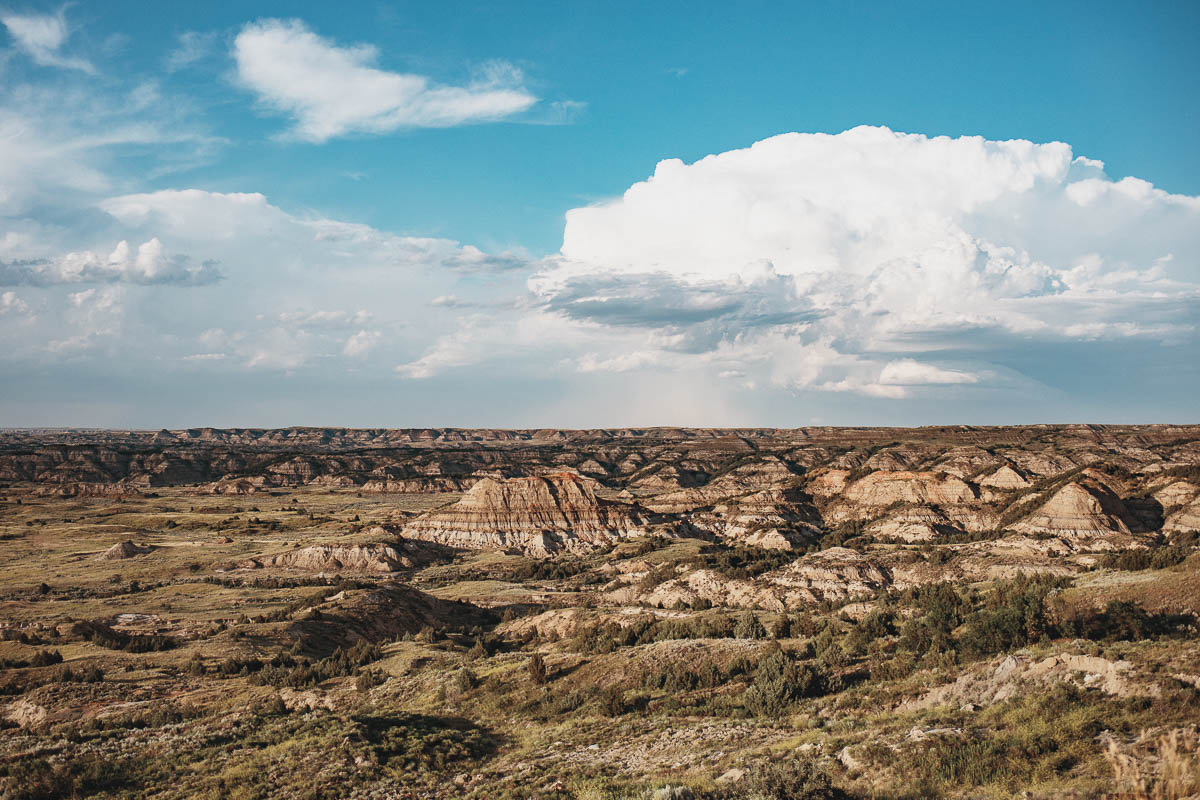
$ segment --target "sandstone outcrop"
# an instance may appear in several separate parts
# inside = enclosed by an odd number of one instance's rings
[[[874,472],[849,485],[843,492],[845,499],[859,506],[882,508],[897,503],[952,505],[962,503],[971,503],[979,500],[979,493],[974,487],[962,480],[944,473],[926,472],[896,471],[892,472]]]
[[[126,483],[74,483],[52,484],[38,487],[34,494],[42,496],[85,498],[122,498],[141,494],[134,486]]]
[[[815,472],[809,480],[805,488],[815,497],[826,499],[831,499],[841,494],[846,487],[850,471],[845,469],[826,469]]]
[[[917,542],[930,541],[944,535],[956,533],[957,529],[948,517],[940,511],[930,506],[913,505],[902,508],[894,513],[867,526],[866,532],[880,539],[894,539],[906,542]]]
[[[1200,497],[1200,488],[1186,481],[1173,481],[1154,491],[1152,497],[1166,510],[1174,510],[1190,504],[1194,500]]]
[[[827,600],[838,600],[872,595],[892,584],[892,577],[888,570],[858,551],[842,547],[833,547],[803,557],[783,568],[765,574],[765,579],[786,593],[789,607]]]
[[[901,704],[901,710],[917,710],[949,705],[957,707],[966,704],[982,707],[1018,696],[1032,684],[1047,686],[1062,682],[1072,682],[1086,688],[1094,688],[1116,697],[1155,696],[1161,694],[1161,687],[1154,683],[1145,682],[1129,661],[1110,661],[1103,657],[1062,653],[1036,661],[1025,656],[1011,655],[998,660],[995,666],[985,665],[959,677],[956,681],[934,688],[920,697]]]
[[[412,494],[454,492],[462,492],[467,490],[477,482],[477,478],[460,478],[440,476],[387,479],[373,479],[366,482],[361,487],[363,491],[377,493]]]
[[[517,549],[533,554],[543,555],[561,550],[584,550],[608,544],[617,539],[647,533],[650,524],[646,512],[634,505],[605,499],[597,496],[598,482],[572,473],[558,473],[545,476],[499,480],[488,478],[481,480],[456,503],[425,515],[407,524],[403,531],[404,537],[471,549]]]
[[[1050,534],[1061,538],[1094,544],[1101,549],[1111,549],[1132,543],[1129,513],[1120,499],[1097,481],[1071,481],[1060,488],[1035,511],[1011,527],[1018,532],[1034,534]]]
[[[200,488],[204,493],[215,495],[249,495],[261,492],[279,484],[264,476],[257,476],[252,478],[225,479],[208,484]]]
[[[1025,489],[1032,484],[1021,473],[1006,464],[979,481],[980,486],[994,489],[1009,490]]]

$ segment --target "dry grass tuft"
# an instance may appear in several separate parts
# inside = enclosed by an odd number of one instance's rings
[[[1128,752],[1122,752],[1115,742],[1110,742],[1105,757],[1114,771],[1114,782],[1119,791],[1106,797],[1124,800],[1186,800],[1200,797],[1200,737],[1195,729],[1187,730],[1175,729],[1159,738],[1154,749],[1157,757],[1140,759]]]

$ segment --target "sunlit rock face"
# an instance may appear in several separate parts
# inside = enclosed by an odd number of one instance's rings
[[[447,508],[429,514],[405,526],[403,536],[459,547],[478,549],[519,549],[535,555],[563,550],[584,550],[607,544],[615,539],[646,533],[648,523],[645,512],[636,506],[598,497],[596,481],[569,472],[543,476],[500,480],[486,478],[475,484],[462,499]]]

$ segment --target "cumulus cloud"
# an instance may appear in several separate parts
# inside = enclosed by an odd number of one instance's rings
[[[40,260],[0,262],[0,285],[50,286],[55,284],[110,283],[116,282],[144,284],[204,285],[218,282],[222,277],[214,262],[207,261],[196,265],[185,255],[168,255],[162,243],[155,237],[133,249],[122,239],[107,257],[92,251],[72,252],[52,260]]]
[[[40,65],[79,70],[90,73],[94,72],[93,66],[85,59],[63,56],[59,51],[70,36],[64,13],[60,12],[52,15],[24,15],[9,13],[0,15],[0,21],[6,28],[19,49],[24,52]]]
[[[205,395],[217,375],[257,402],[256,421],[306,420],[333,402],[360,420],[392,419],[400,408],[409,424],[774,424],[967,421],[1094,416],[1113,406],[1112,392],[1126,392],[1116,416],[1138,408],[1144,420],[1193,389],[1200,288],[1200,200],[1166,193],[1135,179],[1109,180],[1100,163],[1076,157],[1066,145],[910,136],[881,129],[857,129],[833,136],[792,134],[689,164],[668,161],[618,199],[569,212],[561,253],[538,259],[520,251],[493,253],[451,239],[397,235],[359,223],[280,208],[263,195],[184,189],[123,193],[92,145],[69,146],[16,124],[8,129],[39,166],[0,165],[0,210],[10,223],[0,237],[0,293],[1,363],[7,376],[55,375],[59,386],[75,389],[88,368],[170,386],[186,404]],[[137,397],[120,423],[134,425],[155,400]],[[176,286],[211,282],[218,263],[221,280],[210,289],[181,291]],[[248,406],[240,404],[224,420],[244,425]],[[68,163],[92,169],[79,175],[53,168]],[[5,181],[6,169],[29,183]]]
[[[690,164],[674,159],[661,162],[650,179],[631,186],[620,198],[568,212],[561,253],[528,282],[545,310],[582,322],[670,332],[659,344],[660,353],[684,351],[718,364],[735,352],[752,363],[723,370],[740,376],[751,372],[780,386],[900,398],[929,387],[983,386],[992,370],[959,370],[938,362],[998,358],[1033,341],[1078,341],[1102,338],[1183,339],[1195,333],[1195,308],[1200,295],[1200,198],[1168,194],[1139,179],[1110,180],[1099,162],[1074,155],[1067,144],[904,135],[885,128],[860,127],[836,135],[788,133]],[[664,362],[650,351],[636,358],[593,359],[585,365]]]
[[[376,67],[379,51],[371,45],[339,46],[311,31],[300,21],[265,20],[246,25],[235,39],[234,49],[238,78],[268,107],[295,117],[294,136],[314,143],[353,133],[379,134],[410,127],[439,127],[498,120],[531,108],[538,99],[522,86],[523,79],[518,69],[500,61],[486,65],[476,80],[465,86],[440,86],[424,76],[387,71]]]

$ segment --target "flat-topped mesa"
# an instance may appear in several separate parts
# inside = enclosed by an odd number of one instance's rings
[[[557,473],[536,477],[503,479],[484,478],[477,483],[456,503],[428,514],[408,524],[402,532],[405,537],[471,549],[519,549],[533,555],[545,555],[562,549],[585,550],[608,544],[614,539],[645,534],[648,528],[647,513],[638,506],[597,497],[597,481],[571,473]]]

